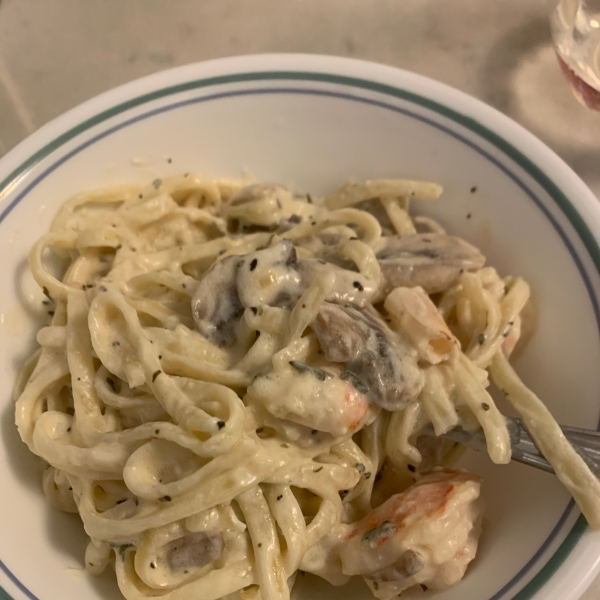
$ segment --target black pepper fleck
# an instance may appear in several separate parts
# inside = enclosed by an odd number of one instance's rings
[[[353,284],[354,287],[359,291],[364,291],[364,286],[358,281],[354,281]]]
[[[168,495],[166,495],[160,498],[159,499],[160,502],[169,502],[171,501],[171,497]]]
[[[278,501],[280,501],[283,497],[283,495],[278,495],[276,499]]]
[[[161,370],[158,370],[154,372],[152,376],[152,381],[153,383],[156,379],[162,372]]]
[[[381,468],[378,472],[375,477],[375,482],[376,482],[380,481],[386,468],[387,468],[387,464],[388,463],[384,462],[381,467]]]
[[[478,189],[477,186],[472,186],[470,189],[471,194],[472,193],[475,193],[477,190]]]
[[[485,403],[482,403],[481,406],[484,411],[488,411],[490,408],[489,404]]]
[[[416,467],[414,465],[410,464],[408,464],[407,467],[410,472],[414,472],[416,471]]]
[[[218,421],[217,424],[218,429],[220,430],[224,428],[226,424],[224,421]]]
[[[483,345],[485,341],[485,334],[481,333],[480,333],[478,337],[478,341],[480,345]]]
[[[250,271],[253,271],[256,267],[258,262],[256,258],[252,260],[250,264]]]
[[[319,467],[320,468],[314,470],[314,471],[312,472],[317,473],[323,470],[324,467],[323,466]]]

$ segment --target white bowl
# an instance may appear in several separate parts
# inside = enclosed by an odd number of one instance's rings
[[[0,516],[0,584],[10,599],[120,599],[112,574],[97,579],[82,573],[84,538],[78,517],[56,513],[46,507],[39,484],[39,466],[16,434],[10,392],[18,363],[33,343],[35,327],[30,316],[40,313],[41,294],[27,273],[26,258],[30,246],[47,228],[59,205],[74,192],[129,181],[147,182],[156,176],[195,169],[210,175],[237,176],[246,167],[259,179],[280,181],[300,190],[324,192],[351,178],[404,177],[437,181],[446,189],[441,201],[416,208],[439,218],[449,230],[478,245],[502,274],[521,274],[531,283],[539,314],[538,331],[516,366],[522,377],[548,404],[560,423],[595,428],[598,421],[600,390],[600,247],[600,207],[597,200],[572,171],[544,145],[512,121],[477,100],[423,77],[380,65],[338,58],[297,55],[230,58],[182,67],[141,79],[102,95],[68,112],[31,136],[0,161],[0,255],[1,371]],[[484,477],[483,493],[487,503],[486,525],[478,557],[459,586],[435,596],[440,600],[573,600],[579,597],[600,569],[600,534],[591,532],[556,478],[517,464],[496,468],[482,455],[468,458],[469,467]],[[369,598],[366,588],[355,583],[341,590],[313,580],[303,598]]]

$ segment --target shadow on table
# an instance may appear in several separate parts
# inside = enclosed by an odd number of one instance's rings
[[[568,83],[559,72],[558,60],[555,62],[548,16],[538,16],[503,36],[490,50],[479,73],[480,97],[523,125],[537,135],[551,147],[590,185],[594,186],[597,194],[600,187],[600,174],[598,168],[598,158],[600,151],[600,114],[579,106],[569,90]],[[539,77],[541,86],[533,96],[530,90],[520,90],[517,84],[518,71],[531,59],[528,69]],[[585,140],[572,134],[583,126],[588,129]],[[597,144],[593,144],[593,133],[597,130],[599,135]],[[571,115],[577,122],[566,122],[566,115]],[[540,118],[540,111],[549,118],[547,122]]]

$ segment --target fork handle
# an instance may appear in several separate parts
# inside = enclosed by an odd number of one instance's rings
[[[526,464],[550,473],[554,473],[554,469],[538,449],[521,420],[517,418],[506,418],[507,427],[510,435],[513,460]],[[576,451],[584,460],[594,475],[600,479],[600,431],[571,427],[561,427],[564,435]],[[474,431],[466,431],[460,427],[456,427],[441,436],[464,445],[469,448],[479,451],[485,451],[487,447],[484,433],[481,429]],[[419,435],[436,436],[432,425],[428,425],[421,431]]]
[[[520,419],[512,418],[507,418],[507,423],[511,437],[512,449],[512,456],[514,460],[554,473],[554,469],[543,456],[537,447]],[[561,427],[563,433],[575,450],[583,459],[596,477],[600,478],[600,431],[571,427]]]

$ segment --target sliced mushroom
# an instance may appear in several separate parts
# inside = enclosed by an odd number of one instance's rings
[[[361,310],[351,307],[325,303],[321,308],[312,325],[328,361],[346,363],[346,368],[341,376],[351,383],[372,402],[387,410],[400,410],[415,401],[423,385],[423,376],[414,358],[405,342],[387,326],[374,309],[370,308]]]
[[[397,287],[408,287],[421,286],[428,294],[442,291],[448,288],[463,271],[470,271],[482,268],[485,262],[485,258],[478,249],[459,238],[436,233],[405,236],[391,236],[381,238],[381,244],[375,254],[381,267],[384,283],[380,293],[383,297]]]
[[[172,571],[177,571],[202,567],[216,560],[221,556],[224,546],[224,540],[221,532],[201,532],[197,533],[190,533],[179,539],[172,541],[167,547],[167,560]]]
[[[238,294],[236,282],[237,265],[240,259],[236,256],[230,256],[216,263],[204,276],[197,287],[192,300],[192,312],[198,331],[212,343],[218,346],[226,346],[232,344],[235,340],[235,331],[238,321],[244,310]]]
[[[245,308],[263,305],[286,307],[292,305],[302,294],[301,278],[296,268],[297,259],[295,249],[290,241],[284,240],[272,247],[242,256],[230,256],[216,263],[206,274],[198,285],[192,300],[192,310],[198,331],[212,343],[219,346],[230,346],[235,340],[237,325]]]
[[[301,278],[296,268],[297,264],[296,250],[290,240],[283,240],[272,247],[245,255],[239,260],[237,275],[237,289],[241,303],[246,308],[260,305],[281,306],[288,306],[296,302],[302,293]]]

